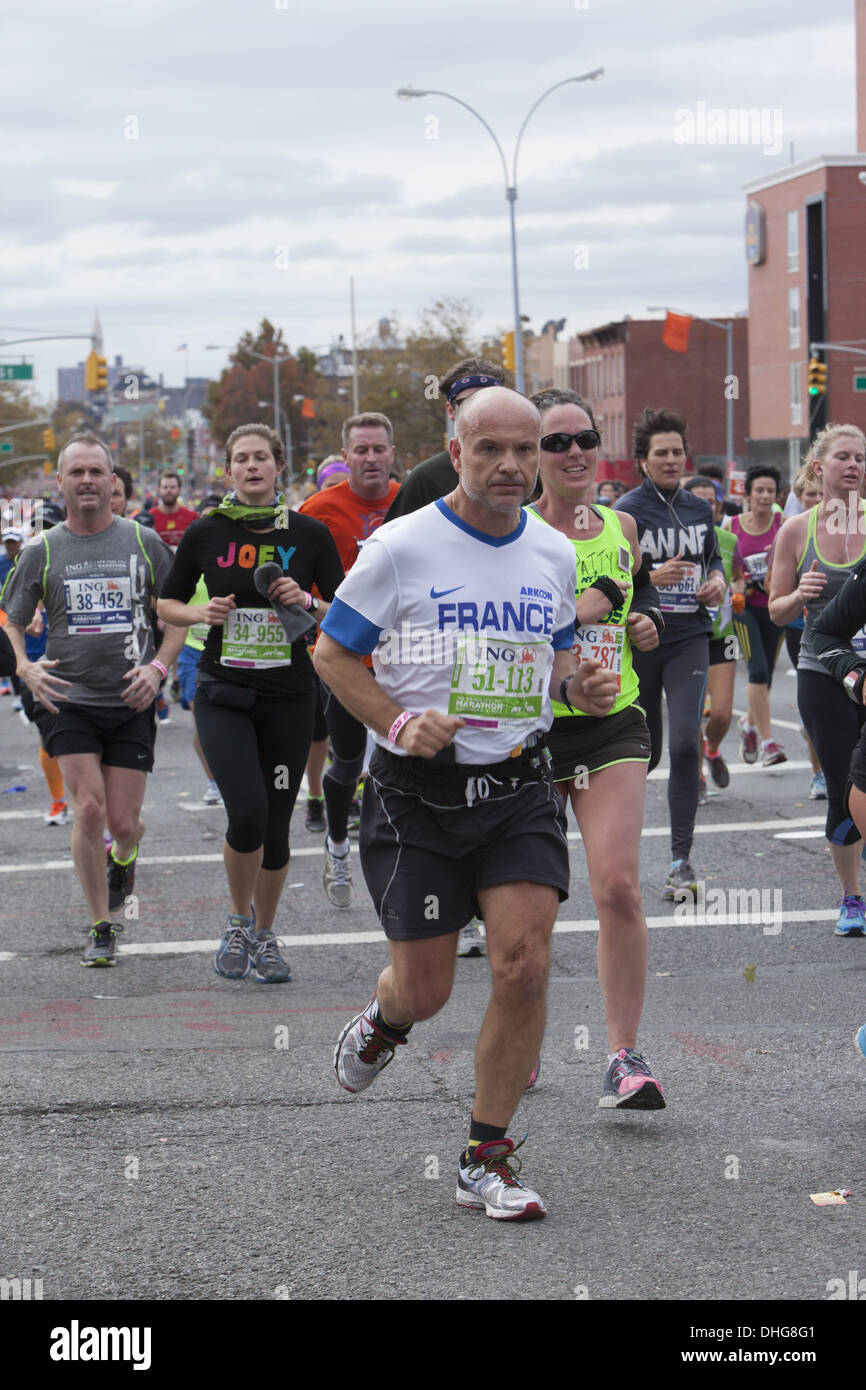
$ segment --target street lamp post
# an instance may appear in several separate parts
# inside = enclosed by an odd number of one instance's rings
[[[726,447],[727,463],[729,467],[735,463],[734,448],[734,398],[731,387],[734,373],[733,329],[735,320],[731,319],[724,322],[709,319],[665,306],[647,306],[647,312],[656,312],[675,313],[718,328],[726,333],[726,373],[727,381],[726,404]]]
[[[528,122],[540,104],[554,91],[573,82],[595,80],[605,72],[602,67],[580,75],[562,80],[544,91],[527,113],[520,128],[515,145],[510,182],[505,156],[498,138],[489,124],[471,105],[450,93],[433,89],[417,90],[410,86],[398,89],[397,95],[400,100],[408,100],[416,97],[437,96],[449,99],[460,105],[478,119],[493,139],[502,164],[506,187],[505,194],[509,209],[514,325],[515,378],[517,390],[523,394],[525,387],[522,330],[519,301],[515,204],[517,199],[516,169],[520,144]]]

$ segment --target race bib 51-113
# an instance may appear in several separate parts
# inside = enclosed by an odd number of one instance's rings
[[[549,643],[515,643],[473,634],[461,634],[457,641],[457,651],[452,671],[448,708],[448,714],[500,722],[541,717],[545,682],[550,676],[545,654],[549,649]]]

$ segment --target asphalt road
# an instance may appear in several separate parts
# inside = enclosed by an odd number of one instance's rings
[[[823,805],[808,800],[809,775],[784,655],[774,703],[791,761],[773,771],[741,766],[730,735],[731,786],[700,810],[693,862],[711,891],[765,890],[782,915],[770,928],[733,922],[728,911],[699,924],[679,921],[660,895],[669,860],[665,782],[661,771],[649,782],[641,879],[652,930],[648,991],[640,1043],[666,1089],[668,1109],[645,1115],[598,1109],[607,1052],[595,965],[595,928],[581,845],[574,835],[572,896],[559,911],[541,1081],[521,1104],[512,1132],[526,1140],[526,1176],[543,1194],[551,1213],[543,1223],[500,1224],[454,1205],[455,1165],[472,1104],[472,1049],[489,988],[485,960],[461,960],[451,1001],[437,1018],[421,1026],[371,1091],[354,1099],[336,1087],[330,1062],[342,1023],[367,1003],[386,950],[356,862],[354,904],[347,912],[330,909],[321,889],[321,843],[294,814],[294,854],[280,923],[295,979],[282,987],[222,980],[211,965],[227,907],[220,857],[224,812],[198,804],[205,785],[192,750],[190,716],[173,705],[171,727],[161,729],[144,811],[148,829],[138,872],[139,920],[127,922],[120,961],[113,970],[82,970],[79,961],[88,922],[69,854],[69,829],[43,826],[47,801],[34,733],[0,700],[0,790],[0,813],[0,1162],[3,1174],[3,1278],[41,1279],[44,1299],[202,1299],[827,1300],[829,1280],[866,1276],[864,1149],[866,1068],[851,1043],[866,1014],[866,941],[834,938],[835,880],[822,835]],[[850,1187],[848,1205],[818,1208],[808,1194]]]

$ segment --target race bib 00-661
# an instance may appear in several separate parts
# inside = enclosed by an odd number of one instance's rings
[[[688,563],[684,565],[684,574],[677,585],[658,585],[661,612],[685,613],[696,612],[698,607],[696,594],[700,584],[700,564]]]

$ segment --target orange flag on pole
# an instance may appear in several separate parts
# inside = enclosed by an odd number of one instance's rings
[[[691,318],[688,316],[667,312],[664,330],[662,336],[662,342],[668,349],[678,352],[686,353],[688,349],[688,341]]]

